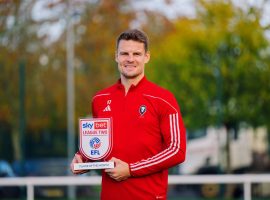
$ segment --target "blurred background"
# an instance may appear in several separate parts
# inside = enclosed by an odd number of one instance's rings
[[[178,101],[188,133],[187,159],[185,163],[170,169],[170,174],[219,174],[270,173],[270,136],[269,132],[270,122],[270,0],[109,0],[0,0],[0,173],[1,177],[28,176],[69,176],[69,162],[78,148],[78,118],[91,116],[91,98],[95,92],[116,82],[118,78],[117,66],[114,60],[115,40],[120,33],[129,28],[139,28],[146,32],[150,39],[151,60],[146,67],[146,75],[148,79],[172,91]],[[209,185],[175,186],[169,188],[169,198],[180,199],[185,196],[189,198],[242,198],[242,188],[237,185]],[[61,188],[40,188],[35,191],[40,198],[64,198],[67,192]],[[259,198],[270,199],[270,183],[252,185],[252,195]],[[77,187],[77,195],[93,199],[98,198],[99,187]],[[12,193],[0,187],[0,198],[9,198],[3,193],[14,194],[10,197],[24,199],[26,193],[20,188],[10,188]]]

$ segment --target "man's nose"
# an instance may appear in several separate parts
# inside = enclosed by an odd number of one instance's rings
[[[134,56],[131,54],[129,54],[127,60],[130,62],[134,61]]]

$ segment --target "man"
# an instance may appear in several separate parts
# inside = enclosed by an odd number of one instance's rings
[[[185,128],[181,116],[179,107],[173,95],[168,91],[147,80],[144,74],[145,65],[150,59],[150,54],[148,50],[148,40],[146,35],[142,31],[136,30],[128,30],[120,35],[117,40],[115,59],[118,64],[118,69],[120,73],[120,79],[116,84],[97,93],[92,100],[92,108],[93,116],[103,118],[111,118],[113,122],[113,145],[111,153],[104,159],[115,162],[115,168],[111,169],[105,169],[102,173],[102,183],[101,200],[135,199],[134,200],[166,199],[168,180],[168,168],[177,165],[185,160],[186,143]],[[78,151],[75,155],[71,165],[71,169],[75,175],[86,171],[73,171],[73,164],[87,161]]]

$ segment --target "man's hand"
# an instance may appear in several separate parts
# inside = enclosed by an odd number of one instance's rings
[[[129,167],[128,163],[125,162],[119,159],[113,157],[110,161],[115,163],[115,167],[111,169],[105,169],[105,172],[113,179],[117,181],[121,181],[125,180],[131,176],[130,174]]]
[[[83,163],[83,160],[81,155],[77,153],[76,153],[70,165],[70,170],[71,170],[73,174],[82,174],[88,172],[88,170],[74,170],[74,164],[77,163]]]

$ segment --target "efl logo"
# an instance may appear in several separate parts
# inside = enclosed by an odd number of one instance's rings
[[[100,154],[99,150],[91,150],[91,155],[100,155]]]
[[[94,122],[94,128],[97,129],[107,129],[107,122]]]
[[[90,147],[95,150],[90,150],[90,154],[93,155],[100,155],[100,153],[98,149],[101,145],[101,142],[99,138],[95,137],[91,139],[90,142]]]
[[[99,138],[97,137],[95,137],[91,139],[90,142],[90,147],[93,149],[97,149],[101,146],[101,142]]]

